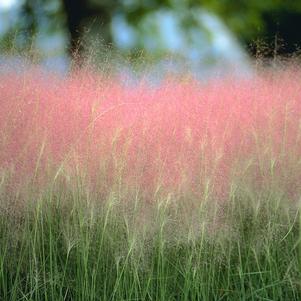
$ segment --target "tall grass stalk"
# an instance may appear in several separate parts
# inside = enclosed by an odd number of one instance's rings
[[[247,79],[226,79],[203,83],[170,79],[156,87],[141,83],[134,87],[123,86],[116,78],[108,78],[92,72],[80,71],[63,79],[44,77],[38,73],[1,75],[0,101],[0,300],[8,301],[32,300],[205,300],[301,300],[300,282],[301,266],[299,201],[300,203],[301,153],[300,129],[301,109],[299,70],[290,69],[274,74],[266,72]]]

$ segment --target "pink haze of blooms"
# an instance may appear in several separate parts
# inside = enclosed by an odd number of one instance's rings
[[[40,178],[40,183],[59,176],[80,174],[91,189],[108,191],[119,182],[125,187],[138,187],[142,190],[152,192],[159,188],[179,192],[183,191],[202,196],[208,184],[213,194],[222,198],[228,194],[233,180],[252,184],[256,188],[272,185],[294,197],[299,193],[298,181],[301,177],[300,159],[301,155],[301,94],[300,75],[298,71],[287,70],[276,73],[265,73],[249,79],[233,79],[213,80],[206,84],[189,80],[168,79],[156,88],[142,82],[134,87],[126,87],[112,78],[108,79],[91,72],[79,72],[64,79],[43,75],[38,72],[29,72],[23,75],[11,74],[1,75],[0,88],[0,164],[1,172],[9,171],[15,183],[23,183]]]

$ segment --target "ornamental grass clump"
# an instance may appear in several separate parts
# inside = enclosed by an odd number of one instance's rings
[[[94,71],[78,70],[65,77],[34,71],[1,74],[0,95],[0,202],[1,211],[0,284],[0,299],[7,300],[257,300],[300,300],[299,213],[301,162],[301,92],[299,68],[289,68],[282,70],[264,70],[248,78],[234,78],[212,79],[205,83],[189,79],[169,78],[155,86],[143,80],[135,85],[125,85],[112,75],[100,74]]]

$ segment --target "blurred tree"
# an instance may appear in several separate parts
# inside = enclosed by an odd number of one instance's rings
[[[66,16],[67,26],[70,36],[70,43],[69,52],[74,55],[80,54],[84,48],[83,46],[82,39],[86,31],[90,29],[93,23],[97,23],[99,32],[101,30],[101,38],[106,45],[111,44],[112,40],[112,36],[110,28],[110,25],[113,15],[118,12],[122,12],[132,24],[137,24],[146,14],[164,6],[169,6],[172,1],[168,0],[156,0],[144,1],[130,0],[126,1],[120,0],[62,0],[63,6]]]
[[[1,38],[1,51],[10,50],[19,50],[17,49],[27,50],[31,47],[31,43],[32,37],[36,35],[38,26],[33,3],[29,3],[29,1],[25,1],[21,7],[20,16],[15,25],[8,30]]]
[[[295,52],[301,44],[301,31],[297,29],[301,27],[301,1],[291,0],[234,0],[187,0],[190,6],[203,5],[208,9],[218,14],[245,45],[252,46],[248,49],[255,55],[257,51],[257,41],[259,41],[259,48],[263,41],[268,46],[265,55],[270,56],[276,52],[280,54],[289,54]]]
[[[97,2],[82,0],[62,0],[63,6],[66,16],[67,29],[68,29],[70,37],[70,41],[69,50],[70,54],[75,55],[83,50],[83,45],[82,40],[84,32],[85,26],[89,28],[89,21],[95,22],[99,20],[102,34],[101,35],[102,39],[107,43],[111,43],[111,36],[109,26],[111,20],[112,14],[118,4],[118,1],[101,1]]]
[[[13,17],[14,22],[10,24],[9,28],[0,38],[0,49],[3,50],[27,51],[32,48],[35,48],[35,39],[39,34],[50,35],[57,33],[63,25],[64,12],[61,9],[60,0],[21,0],[19,6],[14,7],[10,13]]]
[[[301,40],[301,31],[297,29],[301,27],[301,1],[292,0],[178,0],[23,0],[21,16],[17,26],[22,33],[20,45],[26,44],[28,33],[34,35],[39,32],[40,28],[45,26],[41,21],[44,14],[50,23],[55,24],[52,28],[59,24],[66,29],[70,36],[69,52],[74,54],[82,51],[84,45],[80,42],[86,33],[85,29],[91,28],[91,24],[97,23],[97,30],[105,43],[110,44],[112,40],[110,25],[113,16],[117,13],[122,13],[131,24],[137,26],[140,20],[150,13],[161,8],[193,9],[197,7],[205,8],[221,17],[228,26],[245,45],[249,45],[260,39],[266,41],[272,45],[276,40],[275,47],[278,52],[283,54],[290,53],[296,50]],[[6,40],[13,35],[14,30],[12,28],[5,36]],[[284,41],[284,47],[279,47],[279,40]],[[249,49],[255,53],[256,49]],[[185,25],[192,26],[189,22]],[[270,55],[276,53],[272,51]]]
[[[301,1],[291,0],[227,0],[140,0],[129,0],[125,1],[117,0],[113,1],[107,0],[100,1],[94,0],[63,0],[71,39],[70,52],[79,47],[79,41],[82,36],[84,21],[93,18],[99,18],[102,24],[103,29],[102,34],[103,39],[109,43],[111,42],[110,32],[107,25],[110,23],[112,16],[115,12],[120,11],[124,14],[129,22],[137,25],[142,18],[147,14],[162,7],[175,8],[180,6],[184,9],[192,9],[196,7],[203,7],[219,15],[236,35],[240,41],[249,46],[254,45],[248,49],[254,54],[256,54],[256,44],[258,40],[265,41],[271,50],[266,53],[266,55],[274,55],[276,50],[280,54],[284,54],[291,53],[297,50],[301,40],[301,31],[296,29],[301,27]],[[283,40],[283,44],[279,43]]]

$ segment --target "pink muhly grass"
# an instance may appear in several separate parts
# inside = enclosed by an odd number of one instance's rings
[[[276,188],[294,199],[300,191],[298,184],[301,174],[300,164],[301,146],[300,140],[301,88],[298,80],[301,72],[289,70],[271,74],[266,72],[251,79],[240,80],[222,79],[203,84],[192,80],[184,82],[169,80],[156,87],[151,87],[145,83],[132,87],[126,87],[114,80],[93,73],[81,72],[63,79],[35,73],[1,75],[0,96],[0,165],[2,170],[13,170],[13,182],[21,184],[33,179],[41,185],[60,177],[62,169],[71,176],[80,171],[84,176],[87,187],[97,191],[109,192],[115,184],[124,187],[135,187],[152,195],[159,189],[176,193],[188,192],[202,199],[209,187],[209,193],[220,200],[227,199],[233,180],[240,181],[257,189]]]

